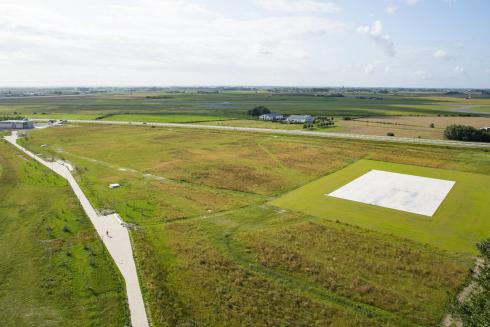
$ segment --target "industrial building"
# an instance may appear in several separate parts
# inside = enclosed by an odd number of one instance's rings
[[[6,120],[4,121],[0,121],[0,130],[11,129],[30,129],[34,128],[33,122],[32,122],[28,120]]]

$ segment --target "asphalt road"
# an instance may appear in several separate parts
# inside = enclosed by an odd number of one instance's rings
[[[408,144],[432,145],[465,148],[486,148],[490,149],[490,143],[468,142],[445,140],[437,140],[414,138],[407,138],[384,136],[367,135],[327,132],[320,132],[300,130],[290,130],[272,129],[245,127],[217,126],[208,125],[177,123],[151,123],[135,122],[113,121],[89,120],[67,120],[71,123],[84,123],[108,125],[123,125],[152,126],[178,128],[213,130],[262,133],[273,134],[283,134],[297,136],[303,136],[329,138],[357,140],[385,142]]]

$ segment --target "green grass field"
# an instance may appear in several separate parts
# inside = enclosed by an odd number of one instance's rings
[[[120,115],[111,115],[103,120],[116,121],[148,122],[171,123],[189,123],[210,122],[217,121],[230,120],[230,117],[218,116],[186,114],[188,115],[174,114],[151,115],[129,114],[124,114]]]
[[[117,269],[65,181],[45,168],[32,161],[3,141],[0,141],[0,251],[0,309],[0,325],[5,326],[121,326],[129,323],[128,311],[126,302],[124,283]]]
[[[76,177],[92,203],[99,209],[114,209],[127,221],[139,226],[132,234],[145,297],[154,326],[223,325],[279,325],[388,326],[437,325],[446,310],[446,304],[464,283],[472,263],[474,241],[488,236],[481,210],[488,207],[484,199],[490,173],[490,152],[477,150],[353,141],[196,130],[191,133],[181,129],[134,126],[68,125],[29,132],[29,137],[20,141],[28,148],[47,157],[60,157],[76,165]],[[362,210],[354,206],[348,209],[354,217],[349,221],[340,217],[303,211],[299,208],[285,209],[270,205],[316,183],[319,178],[335,178],[339,185],[359,175],[368,163],[438,177],[457,177],[461,184],[450,197],[463,198],[462,203],[478,203],[467,212],[479,225],[467,221],[462,225],[450,220],[461,213],[462,206],[444,204],[449,209],[437,213],[432,224],[417,224],[422,218],[416,215],[403,215],[391,210],[366,209],[372,226],[360,224],[353,218]],[[446,238],[440,244],[424,240],[431,227],[434,235]],[[287,206],[309,205],[307,197],[287,202]],[[122,188],[112,190],[107,187],[111,183],[122,183]],[[376,228],[376,218],[382,219],[386,229]],[[401,227],[389,218],[397,217],[405,224]],[[345,205],[335,209],[344,212]]]
[[[370,229],[394,234],[420,242],[430,244],[449,251],[473,254],[477,253],[475,244],[479,241],[490,237],[490,222],[487,218],[490,211],[490,204],[488,200],[490,196],[490,177],[485,175],[397,164],[367,160],[361,160],[335,173],[319,179],[285,195],[271,202],[274,205],[331,220],[338,220]],[[436,213],[432,218],[390,209],[329,197],[325,195],[339,188],[373,169],[456,181],[455,185]]]
[[[186,114],[223,117],[230,118],[248,118],[246,111],[262,104],[274,111],[286,114],[309,114],[316,115],[339,116],[420,115],[490,114],[490,99],[476,99],[466,100],[460,97],[438,96],[429,96],[422,94],[383,95],[383,100],[377,100],[357,99],[358,94],[349,94],[344,98],[321,97],[312,95],[292,95],[275,93],[253,92],[223,92],[215,94],[202,94],[190,91],[185,93],[164,93],[160,92],[148,93],[105,94],[75,97],[60,97],[8,98],[0,99],[0,114],[6,114],[16,112],[33,117],[48,117],[70,119],[78,116],[87,118],[103,116],[109,114],[131,114],[144,115],[167,114],[182,115]]]

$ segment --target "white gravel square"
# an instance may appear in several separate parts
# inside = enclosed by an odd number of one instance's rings
[[[333,192],[327,195],[334,197],[389,208],[432,217],[446,197],[454,185],[454,181],[443,180],[404,174],[376,170],[372,170]]]

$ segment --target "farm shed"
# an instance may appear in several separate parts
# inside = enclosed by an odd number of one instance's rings
[[[259,117],[260,120],[269,121],[279,121],[283,120],[284,116],[282,114],[278,113],[270,113],[268,114],[264,114],[260,116]]]
[[[285,120],[289,123],[298,124],[310,123],[313,123],[314,119],[315,118],[310,115],[291,115]]]
[[[30,129],[34,128],[33,124],[31,121],[27,120],[8,120],[4,121],[0,121],[0,129]]]

